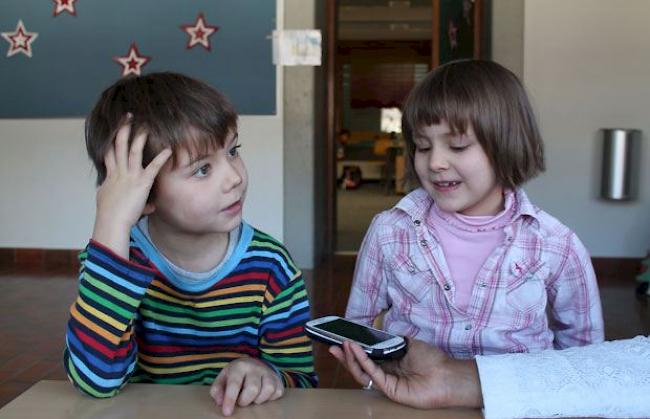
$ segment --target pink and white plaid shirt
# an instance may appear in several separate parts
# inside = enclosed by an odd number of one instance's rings
[[[515,191],[515,207],[512,222],[506,226],[504,242],[493,251],[477,274],[471,299],[466,310],[458,309],[454,302],[455,288],[444,254],[428,216],[433,200],[424,189],[417,189],[406,196],[393,208],[377,215],[372,222],[359,252],[346,318],[370,325],[378,314],[384,310],[384,329],[395,334],[417,338],[436,346],[456,358],[472,358],[476,355],[537,351],[554,347],[558,349],[604,341],[604,329],[598,286],[588,252],[575,234],[557,220],[533,205],[521,188]]]

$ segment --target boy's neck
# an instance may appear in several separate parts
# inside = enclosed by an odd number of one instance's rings
[[[227,251],[229,240],[229,233],[190,234],[172,229],[152,214],[148,219],[148,227],[150,238],[157,249],[168,259],[177,266],[191,272],[206,272],[217,266],[223,259]]]

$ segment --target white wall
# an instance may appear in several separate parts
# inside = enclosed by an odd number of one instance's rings
[[[650,0],[543,0],[526,0],[524,10],[524,82],[532,95],[545,141],[547,154],[547,173],[530,183],[526,188],[535,202],[576,231],[594,256],[625,257],[641,257],[650,247],[650,119]],[[601,145],[597,130],[604,127],[637,128],[643,130],[640,188],[639,200],[628,203],[613,203],[597,199],[600,176]]]
[[[0,120],[0,247],[39,248],[82,248],[91,235],[95,212],[94,168],[86,156],[83,129],[83,119],[59,119],[37,120],[32,119],[10,120]],[[242,154],[249,171],[250,185],[244,215],[249,222],[281,240],[283,236],[283,195],[282,116],[241,116],[240,121],[240,137],[243,145]]]
[[[523,78],[523,37],[524,15],[524,0],[492,0],[491,51],[491,59],[509,69],[520,78]]]
[[[83,121],[79,119],[47,120],[22,119],[18,120],[0,120],[0,247],[65,248],[81,248],[91,235],[95,204],[93,182],[94,174],[90,171],[91,165],[85,155],[85,146],[83,132]]]
[[[284,76],[284,101],[283,105],[284,121],[284,206],[284,230],[285,244],[297,265],[303,268],[313,268],[315,252],[314,233],[315,218],[314,169],[314,134],[315,68],[311,66],[288,66],[281,69]],[[315,0],[284,0],[285,18],[283,28],[288,29],[310,29],[315,27]]]

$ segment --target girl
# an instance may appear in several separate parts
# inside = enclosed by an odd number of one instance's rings
[[[604,340],[602,315],[598,289],[589,255],[575,233],[530,202],[521,185],[544,170],[543,143],[525,90],[514,74],[494,62],[472,60],[451,62],[436,69],[415,87],[405,103],[402,122],[407,151],[407,165],[411,179],[421,185],[392,208],[375,216],[360,249],[346,317],[369,325],[384,311],[384,328],[391,333],[413,337],[429,342],[456,358],[471,358],[479,354],[538,351],[544,349],[586,345]]]

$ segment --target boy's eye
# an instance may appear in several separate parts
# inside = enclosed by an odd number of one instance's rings
[[[239,151],[237,150],[242,146],[239,144],[233,147],[229,150],[229,154],[231,157],[235,157],[239,155]]]
[[[193,176],[200,178],[205,177],[208,175],[211,167],[210,164],[205,164],[198,168],[193,174]]]

